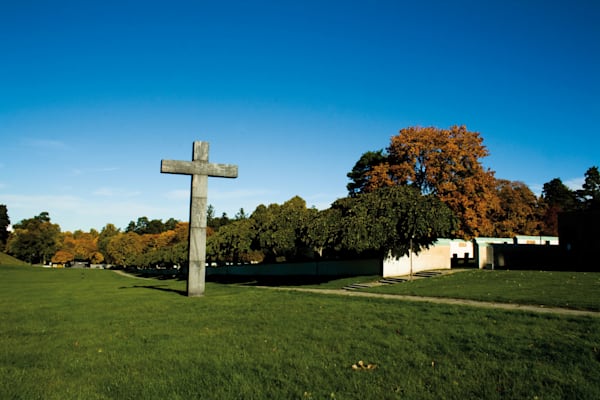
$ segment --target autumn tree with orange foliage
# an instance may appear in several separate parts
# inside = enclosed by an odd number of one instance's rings
[[[411,127],[400,130],[399,134],[391,138],[386,157],[378,163],[363,169],[359,191],[370,192],[381,187],[397,185],[408,185],[416,188],[424,195],[434,195],[449,207],[460,220],[456,235],[465,238],[489,235],[494,231],[493,222],[490,217],[499,208],[499,201],[495,188],[495,180],[493,171],[484,168],[480,160],[489,154],[479,133],[468,131],[465,126],[454,126],[448,129],[442,129],[434,127]],[[347,175],[352,179],[351,173]]]
[[[72,233],[70,232],[65,232],[62,236],[62,241],[59,250],[52,259],[53,262],[62,263],[75,260],[88,260],[92,263],[99,263],[104,261],[104,255],[99,251],[98,244],[99,233],[94,230],[90,231],[89,233],[78,230]]]
[[[496,188],[498,196],[500,200],[500,209],[494,213],[492,217],[494,224],[494,236],[503,237],[513,237],[517,235],[540,235],[542,211],[537,198],[527,185],[523,182],[498,179]]]

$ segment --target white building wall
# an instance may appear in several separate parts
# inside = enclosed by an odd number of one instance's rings
[[[453,254],[457,254],[459,258],[468,253],[471,258],[473,255],[473,246],[471,242],[459,240],[440,239],[428,249],[424,249],[418,254],[412,254],[412,273],[429,270],[442,269],[451,269],[451,259]],[[383,261],[383,276],[386,277],[410,275],[411,271],[411,257],[408,255],[397,259],[389,257]]]

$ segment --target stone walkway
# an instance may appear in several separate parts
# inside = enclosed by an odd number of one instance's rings
[[[480,308],[497,309],[552,314],[568,316],[580,316],[600,318],[600,312],[553,307],[548,307],[537,305],[514,304],[508,303],[490,302],[462,299],[436,297],[401,295],[386,294],[352,291],[340,289],[291,288],[285,287],[279,287],[257,286],[260,288],[285,291],[294,291],[316,293],[326,295],[349,296],[355,297],[378,298],[388,299],[402,301],[421,302],[476,307]]]

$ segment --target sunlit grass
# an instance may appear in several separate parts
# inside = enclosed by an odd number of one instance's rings
[[[529,271],[507,271],[471,270],[434,278],[420,279],[393,285],[381,286],[367,290],[378,293],[447,297],[487,301],[496,301],[510,303],[531,304],[592,310],[600,310],[600,273]]]
[[[600,318],[572,318],[441,305],[278,291],[208,283],[205,298],[188,298],[182,295],[186,282],[132,279],[107,271],[1,267],[0,272],[0,398],[49,399],[180,399],[199,398],[222,399],[307,399],[422,398],[426,399],[503,398],[600,398]],[[361,360],[377,367],[369,370],[353,370],[351,366]]]

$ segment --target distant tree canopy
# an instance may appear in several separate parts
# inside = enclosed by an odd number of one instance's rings
[[[141,235],[146,234],[156,234],[164,232],[170,230],[174,229],[178,221],[172,218],[171,218],[164,223],[160,219],[156,219],[150,220],[146,216],[142,217],[138,217],[137,222],[130,221],[124,232],[134,232]]]

